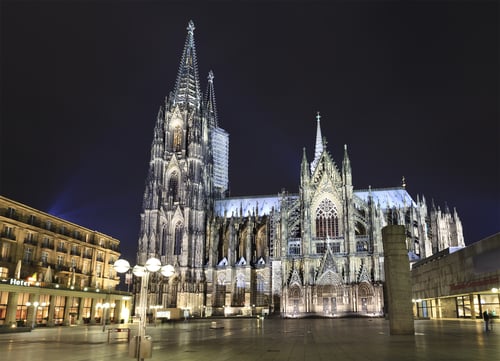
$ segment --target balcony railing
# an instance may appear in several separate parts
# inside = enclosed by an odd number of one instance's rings
[[[2,238],[6,238],[12,240],[16,240],[16,235],[15,237],[14,233],[10,232],[2,232],[1,235]]]
[[[34,239],[26,238],[25,237],[24,243],[30,245],[36,246],[38,245],[38,241]]]

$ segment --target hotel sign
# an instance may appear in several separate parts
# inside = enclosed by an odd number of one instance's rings
[[[29,287],[31,286],[31,282],[23,280],[12,278],[8,279],[2,279],[1,281],[2,283],[11,285],[16,286]]]
[[[493,277],[485,278],[477,280],[473,280],[465,282],[459,283],[450,284],[450,291],[468,291],[477,290],[477,288],[488,289],[494,286],[497,287],[499,280],[498,276]]]

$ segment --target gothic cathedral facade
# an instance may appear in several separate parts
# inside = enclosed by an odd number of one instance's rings
[[[275,195],[231,198],[228,193],[228,172],[229,134],[219,126],[215,100],[213,72],[209,72],[206,93],[201,93],[194,38],[194,23],[188,22],[188,32],[174,89],[165,100],[157,116],[143,201],[137,257],[137,264],[144,264],[148,258],[155,257],[175,268],[175,275],[167,279],[152,274],[149,282],[148,305],[165,308],[181,308],[196,316],[225,315],[249,315],[259,313],[273,313],[288,317],[318,316],[335,317],[355,315],[378,316],[384,314],[384,262],[381,229],[388,224],[406,225],[409,260],[422,259],[449,247],[464,247],[464,242],[461,222],[456,211],[427,206],[424,198],[414,201],[403,186],[380,189],[354,190],[350,160],[345,145],[341,167],[337,166],[321,135],[320,114],[316,116],[315,158],[309,163],[304,150],[300,171],[300,185],[298,193],[283,192]]]

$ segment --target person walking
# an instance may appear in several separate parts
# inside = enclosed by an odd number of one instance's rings
[[[486,309],[483,313],[483,318],[485,326],[485,332],[488,332],[489,330],[489,315],[487,310]]]

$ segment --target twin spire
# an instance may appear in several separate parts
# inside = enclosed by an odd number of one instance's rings
[[[192,20],[190,20],[187,27],[188,33],[185,43],[175,87],[174,92],[174,101],[177,103],[185,103],[195,107],[199,107],[200,97],[200,89],[198,71],[194,37],[195,26]]]
[[[195,29],[194,22],[190,20],[187,27],[187,35],[182,55],[177,78],[173,94],[175,103],[187,104],[195,108],[200,107],[201,95],[194,37],[194,31]],[[207,109],[211,119],[211,125],[217,127],[217,113],[216,108],[214,87],[213,83],[214,75],[210,70],[208,77],[207,95],[205,102]]]

